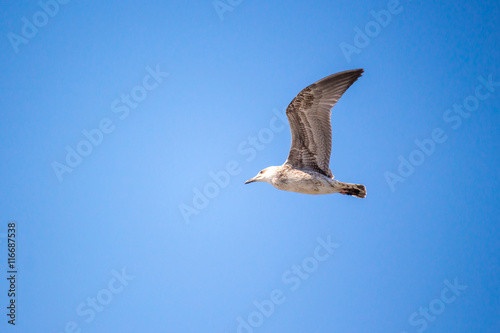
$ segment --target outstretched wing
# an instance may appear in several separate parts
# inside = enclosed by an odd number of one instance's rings
[[[285,163],[297,169],[316,171],[329,177],[333,177],[329,167],[332,140],[331,133],[331,110],[343,94],[363,73],[363,69],[357,69],[337,73],[324,78],[309,86],[302,90],[292,101],[287,108],[286,113],[290,124],[292,137],[291,147],[287,161]]]

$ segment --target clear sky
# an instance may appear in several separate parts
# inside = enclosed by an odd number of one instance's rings
[[[16,326],[7,323],[9,280],[0,279],[0,332],[99,332],[371,332],[500,332],[499,122],[500,92],[499,1],[247,1],[29,1],[2,3],[0,31],[1,166],[0,189],[0,276],[7,277],[7,223],[16,221]],[[331,169],[338,180],[367,185],[367,199],[338,195],[311,196],[280,191],[265,183],[243,184],[266,166],[283,164],[289,152],[290,132],[283,110],[302,88],[328,75],[357,67],[366,71],[334,107]]]

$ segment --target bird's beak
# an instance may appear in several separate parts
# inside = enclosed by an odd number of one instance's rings
[[[246,181],[245,184],[248,184],[256,181],[255,177],[253,178],[252,178]]]

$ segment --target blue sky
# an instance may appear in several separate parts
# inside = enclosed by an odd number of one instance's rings
[[[500,91],[498,1],[328,1],[119,1],[94,2],[46,0],[2,3],[0,36],[2,122],[1,130],[0,270],[7,276],[6,223],[17,221],[16,328],[7,323],[8,281],[0,282],[0,331],[37,332],[487,332],[500,332],[499,121]],[[334,107],[331,169],[338,180],[367,185],[367,199],[337,195],[311,196],[279,191],[264,183],[242,184],[268,165],[282,165],[288,154],[291,133],[283,117],[285,107],[302,88],[329,74],[361,67],[366,71]]]

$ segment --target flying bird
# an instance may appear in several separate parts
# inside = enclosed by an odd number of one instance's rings
[[[363,69],[356,69],[338,73],[328,76],[305,88],[295,97],[286,109],[286,113],[290,124],[292,139],[290,151],[286,162],[280,166],[272,166],[262,170],[253,178],[247,180],[245,184],[259,181],[269,183],[278,189],[282,190],[314,195],[323,194],[339,193],[362,198],[366,198],[366,190],[364,185],[340,182],[335,179],[329,167],[332,140],[331,119],[331,110],[345,92],[363,73]]]

